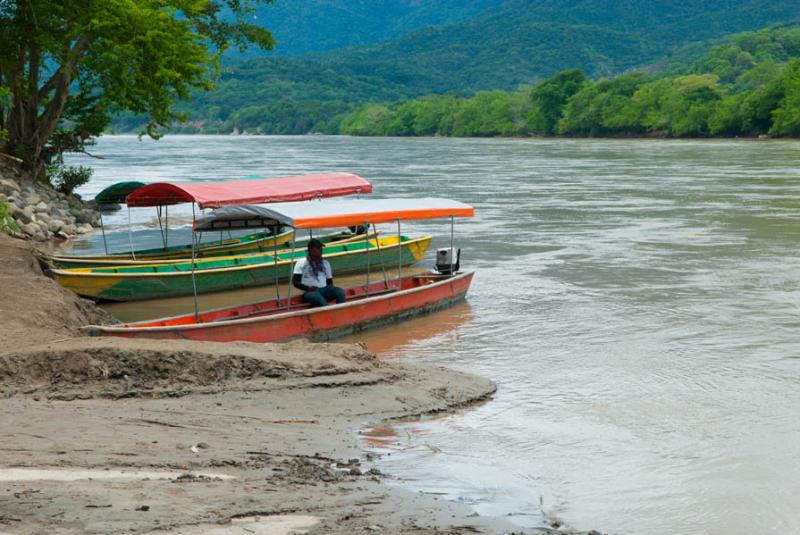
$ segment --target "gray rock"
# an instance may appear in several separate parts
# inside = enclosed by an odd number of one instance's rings
[[[26,206],[15,214],[15,219],[23,224],[28,224],[34,221],[34,212],[32,206]]]
[[[50,208],[47,203],[43,202],[45,201],[41,201],[36,204],[34,208],[36,212],[48,212]]]
[[[93,213],[85,211],[78,211],[75,215],[75,221],[79,224],[91,224],[93,220]]]
[[[61,232],[62,232],[67,235],[72,236],[70,235],[74,235],[78,232],[77,231],[76,227],[72,224],[67,223],[62,226],[60,233]]]
[[[93,227],[89,224],[82,224],[77,227],[77,229],[78,233],[83,234],[88,233],[93,231]]]
[[[48,227],[48,231],[55,234],[56,233],[61,230],[61,229],[64,225],[65,224],[61,221],[56,219],[53,219],[49,222]]]
[[[21,229],[24,234],[28,236],[33,236],[40,231],[39,226],[34,223],[29,222],[20,226]]]
[[[18,184],[14,181],[6,179],[0,179],[0,191],[7,194],[17,194],[20,192],[20,188]]]
[[[32,237],[34,241],[37,241],[42,242],[47,240],[48,239],[48,235],[40,231],[40,232],[35,233]]]
[[[25,196],[26,203],[32,205],[37,205],[40,201],[41,203],[41,198],[38,194],[34,193]]]

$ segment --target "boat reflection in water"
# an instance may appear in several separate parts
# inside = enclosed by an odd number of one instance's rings
[[[368,350],[374,353],[381,359],[388,359],[399,358],[415,346],[436,347],[444,351],[453,346],[460,335],[463,326],[473,320],[473,311],[468,301],[462,301],[447,309],[397,323],[340,338],[337,342],[348,343],[365,343]]]

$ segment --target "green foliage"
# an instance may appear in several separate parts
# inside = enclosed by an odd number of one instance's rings
[[[72,194],[75,189],[89,182],[93,173],[93,169],[82,166],[54,166],[49,169],[48,175],[52,186],[58,191],[66,195]]]
[[[773,123],[769,131],[770,134],[780,136],[800,136],[800,59],[792,59],[783,70],[775,83],[775,90],[782,96],[777,106],[772,112]]]
[[[127,110],[144,117],[144,131],[155,138],[160,128],[184,116],[174,107],[178,102],[189,100],[191,91],[212,88],[211,77],[218,73],[218,55],[229,47],[243,47],[251,42],[266,48],[272,47],[273,40],[269,32],[248,22],[256,6],[269,0],[107,0],[99,2],[76,0],[29,0],[25,2],[0,2],[0,80],[13,91],[10,105],[0,106],[0,126],[8,130],[7,151],[21,152],[28,167],[38,173],[46,161],[66,150],[82,150],[84,143],[103,129],[111,115]]]
[[[279,0],[273,5],[259,8],[256,13],[257,20],[266,20],[276,40],[274,54],[295,56],[304,53],[340,49],[384,41],[423,27],[463,20],[502,3],[507,0],[381,0],[377,2],[373,0]],[[226,54],[227,57],[253,59],[255,52],[243,54]]]
[[[800,27],[783,27],[739,34],[732,36],[723,43],[715,46],[688,69],[692,73],[711,73],[717,75],[722,84],[736,84],[741,89],[752,89],[775,72],[776,64],[784,63],[793,57],[800,56]],[[755,83],[748,81],[748,77],[754,79]]]
[[[531,128],[534,132],[549,135],[557,132],[558,124],[562,117],[564,108],[569,100],[589,83],[582,70],[574,69],[559,73],[539,85],[531,91],[530,97],[535,109],[528,121]]]
[[[387,106],[380,105],[367,105],[345,117],[340,124],[340,133],[348,135],[388,135],[384,125],[386,121],[392,117],[392,113]]]
[[[7,107],[10,103],[11,96],[11,92],[9,88],[0,84],[0,109]],[[4,123],[0,120],[0,144],[6,141],[8,137],[8,132],[6,128],[4,128]]]
[[[777,28],[772,36],[768,30],[735,36],[730,40],[735,46],[722,45],[712,48],[706,57],[696,60],[693,66],[706,65],[716,72],[694,72],[695,68],[685,69],[683,75],[670,75],[652,79],[641,73],[630,73],[614,78],[590,82],[580,70],[563,71],[544,81],[529,91],[507,92],[500,91],[480,92],[470,98],[429,96],[390,106],[375,104],[360,108],[343,118],[341,132],[362,135],[438,135],[473,136],[550,135],[556,133],[568,136],[639,136],[688,137],[757,135],[800,136],[800,57],[787,60],[788,54],[800,54],[793,46],[800,33],[795,28]],[[720,72],[729,82],[724,84]]]
[[[559,124],[559,134],[571,136],[593,136],[623,134],[627,133],[628,127],[627,121],[622,121],[618,112],[627,108],[631,103],[632,96],[646,81],[645,75],[637,73],[632,73],[613,79],[603,80],[585,87],[571,98],[564,109],[563,116]]]
[[[699,39],[715,39],[732,32],[750,30],[796,18],[800,8],[800,0],[766,3],[760,0],[701,0],[608,1],[452,0],[282,0],[257,14],[277,32],[277,50],[289,54],[327,50],[299,57],[268,57],[240,63],[224,72],[215,93],[193,92],[193,102],[181,109],[203,125],[200,131],[232,131],[234,112],[255,106],[280,105],[262,109],[258,131],[283,134],[308,125],[315,130],[334,128],[342,115],[364,105],[395,103],[433,94],[451,94],[463,97],[494,90],[516,91],[534,85],[564,69],[580,69],[592,78],[609,77],[664,57]],[[734,45],[735,51],[720,52],[720,67],[735,65],[728,74],[707,68],[695,71],[685,64],[673,75],[717,73],[723,86],[754,62],[758,65],[778,48],[791,54],[793,38],[787,30],[787,37],[769,38],[769,45],[743,39]],[[540,134],[556,133],[558,112],[533,104],[526,119],[533,131]],[[305,119],[296,123],[280,112],[290,100]],[[128,120],[115,124],[121,128],[132,128]],[[335,100],[341,105],[334,107],[324,105]],[[786,61],[785,57],[774,59],[778,65]]]
[[[0,232],[16,231],[17,233],[20,229],[19,226],[9,213],[7,203],[3,202],[0,202]]]

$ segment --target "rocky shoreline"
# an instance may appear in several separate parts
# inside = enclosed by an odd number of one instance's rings
[[[100,215],[91,204],[83,201],[75,195],[66,195],[41,182],[32,180],[20,169],[18,164],[7,156],[0,156],[0,205],[5,205],[7,214],[12,218],[13,222],[5,231],[9,234],[17,238],[43,242],[54,240],[67,240],[77,235],[91,232],[100,222]]]

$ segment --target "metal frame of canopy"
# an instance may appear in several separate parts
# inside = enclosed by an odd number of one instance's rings
[[[285,202],[364,193],[370,193],[373,187],[368,181],[356,175],[347,173],[319,173],[304,175],[256,179],[185,183],[159,182],[148,184],[132,181],[114,184],[100,192],[95,198],[100,197],[102,203],[125,203],[128,210],[129,241],[132,259],[137,260],[133,246],[130,207],[156,207],[164,249],[168,249],[168,205],[192,202],[193,226],[196,218],[195,203],[202,209],[261,202]],[[108,254],[103,221],[101,213],[101,227],[103,231],[104,251]],[[165,225],[162,227],[162,207],[165,215]],[[193,232],[192,250],[195,245]],[[131,186],[120,188],[127,183]]]
[[[105,204],[126,204],[125,200],[128,195],[137,189],[145,185],[145,183],[136,181],[125,181],[113,184],[100,191],[94,198],[95,203],[98,207]],[[101,229],[103,240],[105,254],[108,255],[107,243],[104,226],[103,214],[102,210],[97,209],[100,214]],[[129,229],[130,231],[130,212],[128,208]],[[135,255],[132,249],[130,250],[135,261]],[[160,213],[159,215],[159,225],[160,223]],[[163,239],[163,230],[162,232],[162,241]]]
[[[159,182],[148,184],[129,193],[124,200],[128,207],[130,235],[130,208],[154,206],[160,207],[191,202],[192,212],[191,268],[195,314],[198,310],[195,271],[196,250],[198,245],[195,232],[196,214],[196,204],[200,209],[233,206],[251,203],[277,203],[317,199],[355,194],[368,193],[372,192],[372,185],[360,176],[348,173],[320,173],[306,175],[253,179],[206,182]],[[278,226],[273,226],[274,235],[278,235]]]
[[[343,226],[370,225],[377,236],[376,224],[397,221],[398,238],[401,239],[401,221],[450,218],[451,225],[450,246],[450,273],[452,277],[453,267],[454,217],[474,217],[474,208],[458,201],[439,198],[428,198],[412,199],[396,198],[371,200],[349,199],[312,203],[304,202],[292,202],[279,204],[230,206],[218,209],[214,213],[193,222],[193,236],[196,231],[241,228],[260,228],[288,226],[294,229],[314,229]],[[390,290],[379,239],[377,245],[384,278],[385,289]],[[291,301],[292,277],[295,262],[293,257],[290,266],[286,305]],[[366,287],[369,288],[370,268],[370,248],[367,240],[367,260]],[[195,319],[199,318],[193,268],[192,275],[194,293]],[[402,254],[398,262],[398,281],[402,280]],[[276,271],[276,287],[277,303],[281,303],[278,279]],[[294,237],[289,249],[294,251]]]

